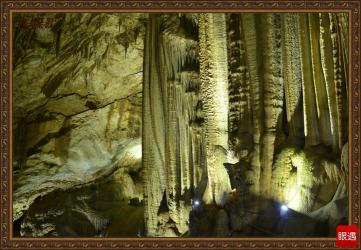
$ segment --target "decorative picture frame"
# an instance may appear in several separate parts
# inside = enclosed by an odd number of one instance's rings
[[[347,12],[349,16],[349,82],[351,91],[349,97],[349,224],[360,228],[360,92],[360,2],[351,0],[347,1],[316,1],[312,0],[300,1],[254,1],[250,0],[246,1],[221,0],[217,1],[190,0],[180,1],[155,0],[121,1],[114,0],[98,1],[51,1],[47,0],[27,1],[1,1],[1,99],[0,103],[1,111],[1,197],[1,249],[235,249],[250,248],[254,249],[327,248],[336,249],[336,238],[213,238],[209,237],[205,238],[147,238],[40,238],[12,237],[12,171],[11,167],[12,143],[12,71],[12,17],[15,12]]]

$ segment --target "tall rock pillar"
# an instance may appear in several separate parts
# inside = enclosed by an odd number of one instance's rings
[[[205,202],[214,202],[221,205],[224,201],[230,188],[230,184],[228,174],[223,164],[227,162],[228,144],[228,75],[226,20],[225,14],[211,13],[204,13],[200,15],[199,23],[200,49],[199,53],[200,61],[200,91],[204,114],[204,126],[206,137],[206,152],[208,176],[208,183],[204,198]]]

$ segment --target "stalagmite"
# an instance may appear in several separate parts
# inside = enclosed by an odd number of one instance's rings
[[[206,152],[208,176],[208,185],[204,198],[206,202],[210,202],[214,201],[218,204],[222,204],[227,193],[230,189],[229,178],[223,164],[227,162],[228,138],[228,81],[227,76],[228,70],[227,66],[226,33],[226,21],[225,14],[201,13],[199,23],[200,47],[199,55],[200,57],[200,91],[203,105],[204,117],[204,125],[206,136]]]

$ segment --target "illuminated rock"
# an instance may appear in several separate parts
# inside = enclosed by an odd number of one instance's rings
[[[228,78],[226,30],[226,21],[225,14],[204,13],[199,16],[199,29],[200,49],[199,53],[200,61],[200,96],[202,104],[204,116],[204,125],[206,152],[206,163],[208,174],[208,179],[207,188],[203,197],[206,203],[216,202],[218,205],[225,203],[224,197],[230,190],[230,185],[228,175],[223,165],[227,161],[228,139]]]
[[[78,13],[58,14],[43,14],[52,19],[61,30],[53,29],[27,36],[31,29],[17,30],[14,52],[15,58],[13,74],[13,172],[13,220],[19,219],[37,198],[60,189],[65,191],[75,186],[82,185],[101,179],[122,167],[124,161],[141,161],[139,156],[134,160],[128,151],[141,143],[141,120],[143,49],[144,28],[141,23],[142,15],[130,16],[126,14],[82,14]],[[54,39],[50,45],[44,36],[51,34]],[[25,14],[27,19],[31,18],[33,14]],[[123,41],[118,41],[119,36],[123,36]],[[129,40],[129,45],[124,44],[124,40]],[[139,38],[134,32],[138,30]],[[29,38],[24,41],[23,36]]]
[[[145,60],[148,62],[145,67],[145,78],[143,90],[143,164],[145,168],[145,221],[147,236],[176,236],[182,235],[188,231],[189,213],[191,209],[191,200],[198,198],[202,195],[207,179],[205,170],[202,125],[202,111],[199,105],[198,90],[199,92],[197,41],[194,31],[185,29],[185,25],[195,24],[192,15],[151,15],[148,23],[145,50]]]
[[[14,221],[22,235],[103,236],[132,235],[173,237],[188,236],[254,236],[315,234],[315,227],[327,225],[331,228],[348,218],[346,213],[348,164],[347,112],[348,50],[347,15],[342,13],[217,13],[185,14],[74,13],[70,14],[43,14],[55,19],[54,29],[33,32],[15,29],[13,84],[13,174]],[[56,194],[63,200],[79,200],[79,204],[62,203],[53,207],[50,202]],[[308,215],[306,230],[296,230],[295,226]],[[292,214],[296,218],[287,221],[286,214]],[[122,228],[115,221],[128,224]],[[120,203],[108,202],[112,197]]]

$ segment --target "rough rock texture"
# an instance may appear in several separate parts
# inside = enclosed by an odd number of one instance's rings
[[[347,98],[347,83],[345,75],[346,57],[342,55],[348,49],[344,30],[346,17],[341,14],[245,14],[229,14],[228,19],[229,103],[229,145],[237,160],[225,164],[230,176],[232,188],[236,189],[236,199],[230,200],[225,206],[231,218],[232,235],[244,235],[251,234],[271,235],[276,232],[289,235],[307,235],[311,232],[315,233],[319,227],[329,226],[329,231],[322,229],[323,234],[328,235],[338,222],[347,220],[347,204],[335,196],[346,197],[346,192],[339,186],[347,176],[346,165],[340,163],[347,160],[347,153],[340,153],[347,148],[347,118],[345,114]],[[295,221],[290,220],[276,228],[271,226],[277,224],[274,219],[266,220],[263,214],[271,217],[273,207],[281,208],[271,204],[268,198],[285,205],[300,213]],[[309,226],[307,230],[297,233],[294,226],[302,220]],[[312,219],[303,218],[303,214],[313,214]],[[326,211],[321,213],[311,213],[316,210]]]
[[[14,37],[13,94],[13,180],[14,221],[19,234],[27,236],[57,235],[86,236],[273,236],[277,235],[322,236],[332,235],[336,224],[347,221],[347,178],[348,174],[347,101],[348,46],[347,15],[338,13],[256,13],[148,14],[38,14],[55,19],[52,29],[15,29]],[[56,196],[63,202],[50,204]],[[280,210],[282,204],[288,206],[288,211]],[[36,14],[20,14],[30,18]],[[304,228],[296,228],[302,221]]]
[[[199,89],[198,72],[198,48],[196,23],[193,15],[150,15],[145,43],[145,59],[147,63],[144,70],[143,105],[143,162],[145,169],[145,221],[147,236],[177,236],[185,234],[188,230],[188,221],[192,200],[203,193],[201,179],[207,178],[203,163],[204,159],[203,136],[199,128],[201,120],[198,93]]]
[[[229,54],[230,131],[235,138],[230,139],[231,148],[238,151],[239,165],[249,165],[249,175],[245,177],[249,185],[249,191],[254,194],[283,200],[278,192],[283,192],[290,183],[297,181],[299,187],[305,184],[307,177],[311,182],[310,187],[325,181],[327,175],[332,184],[334,192],[342,174],[340,166],[340,150],[346,139],[339,143],[338,134],[347,123],[347,119],[343,118],[343,112],[337,111],[337,92],[341,103],[348,97],[338,90],[332,69],[338,64],[333,49],[344,50],[346,45],[345,40],[336,44],[331,42],[333,36],[341,37],[343,33],[339,30],[331,31],[334,24],[340,27],[344,17],[338,14],[257,14],[245,13],[243,14],[232,14],[228,16]],[[346,88],[347,82],[339,80],[340,88]],[[315,205],[313,200],[311,205],[302,204],[309,209]],[[304,191],[306,197],[310,191]],[[273,188],[273,195],[268,193]],[[315,171],[323,174],[315,175]],[[338,127],[337,122],[343,124]]]
[[[208,181],[206,190],[203,199],[206,203],[215,202],[220,205],[225,203],[225,198],[230,190],[229,178],[223,163],[227,162],[228,144],[228,92],[227,63],[226,20],[225,14],[205,13],[201,13],[199,19],[199,26],[200,48],[199,52],[200,62],[200,94],[204,115],[204,127],[206,151],[206,163],[208,174]]]
[[[295,196],[291,206],[298,211],[309,212],[314,210],[318,207],[326,204],[334,194],[342,176],[347,176],[345,172],[341,167],[341,149],[347,139],[339,135],[345,133],[344,127],[347,123],[344,113],[337,108],[337,97],[342,103],[348,99],[344,91],[337,95],[338,89],[334,75],[333,69],[336,65],[337,60],[332,52],[334,47],[331,40],[334,35],[341,36],[341,32],[331,35],[332,19],[339,20],[339,14],[304,14],[296,15],[286,14],[287,27],[292,25],[291,19],[295,20],[293,26],[302,31],[297,33],[292,40],[299,41],[300,46],[295,48],[292,53],[296,55],[292,57],[294,62],[301,65],[302,73],[302,78],[296,78],[301,81],[303,100],[304,134],[304,144],[294,144],[295,148],[286,149],[296,152],[286,157],[292,160],[277,165],[276,161],[273,180],[277,182],[280,175],[276,172],[289,172],[283,178],[290,178],[288,185],[288,197]],[[340,42],[335,47],[339,50],[344,50],[348,43]],[[344,78],[339,84],[341,89],[346,88],[347,83]],[[299,108],[294,115],[300,117]],[[291,94],[286,92],[286,100]],[[293,116],[289,127],[292,128]],[[281,149],[281,155],[285,150]],[[299,128],[296,133],[300,134]],[[281,156],[278,160],[283,161]],[[290,130],[289,136],[292,135]],[[322,197],[317,198],[320,194]]]
[[[65,190],[89,183],[110,175],[118,169],[124,168],[128,165],[141,164],[141,121],[143,49],[144,26],[141,22],[145,15],[137,14],[82,14],[45,14],[45,18],[54,18],[54,25],[52,29],[15,29],[15,56],[13,70],[13,127],[14,143],[13,166],[13,220],[19,219],[35,200],[41,204],[41,199],[36,199],[57,190]],[[22,233],[32,222],[37,215],[26,214],[22,229]],[[142,194],[129,188],[127,197],[142,199]],[[41,236],[48,233],[48,228],[43,230],[37,229],[29,234]],[[24,14],[26,18],[34,18],[33,14]],[[120,187],[129,186],[129,182],[125,181]]]
[[[112,175],[104,179],[97,180],[89,184],[71,188],[65,192],[62,190],[57,190],[35,200],[23,217],[20,232],[20,236],[119,236],[136,236],[142,234],[143,230],[143,222],[144,208],[141,202],[143,190],[142,185],[143,180],[135,175],[141,166],[140,161],[137,164],[128,168],[120,168]]]
[[[273,175],[273,186],[275,191],[272,198],[289,205],[288,206],[296,211],[307,212],[313,211],[326,204],[331,200],[336,191],[339,182],[344,174],[340,167],[339,161],[332,157],[324,157],[326,151],[306,150],[297,150],[293,148],[285,148],[278,156],[275,165],[275,169]]]

